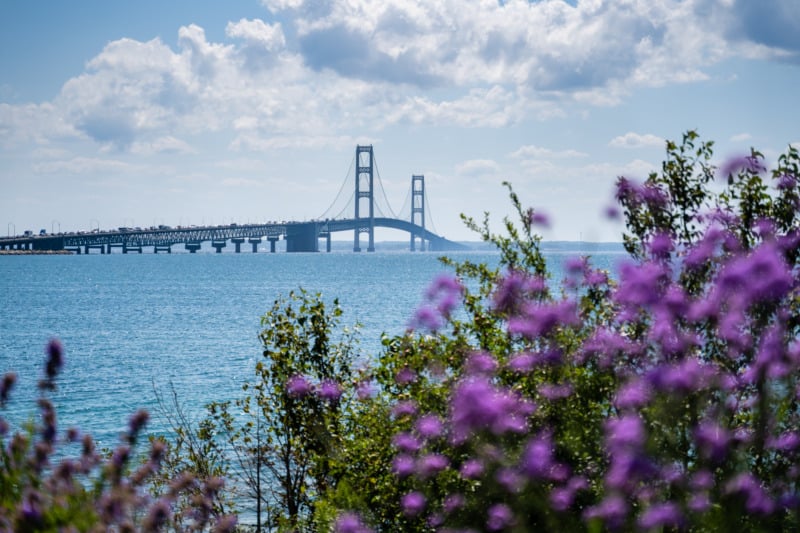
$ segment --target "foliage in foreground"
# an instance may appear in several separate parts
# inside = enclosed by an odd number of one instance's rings
[[[172,486],[161,477],[153,499],[141,489],[163,461],[161,442],[155,439],[151,459],[136,467],[129,458],[144,416],[134,417],[128,439],[111,457],[86,460],[48,465],[56,439],[55,414],[45,395],[59,365],[51,362],[44,382],[41,421],[3,443],[2,524],[17,529],[175,528],[233,527],[220,513],[224,507],[215,473],[228,473],[226,489],[256,502],[259,529],[295,531],[583,531],[718,530],[769,531],[796,529],[800,523],[800,466],[798,299],[798,186],[800,158],[793,147],[780,157],[770,177],[759,152],[730,161],[721,170],[711,166],[712,146],[688,131],[680,145],[669,142],[663,168],[640,185],[621,177],[617,194],[626,220],[625,244],[633,259],[621,267],[614,281],[580,257],[569,262],[559,291],[554,291],[534,227],[547,221],[510,194],[522,227],[507,219],[505,237],[468,218],[466,223],[500,250],[499,267],[446,261],[455,273],[435,279],[408,333],[383,339],[383,351],[374,363],[355,371],[353,338],[332,341],[342,311],[328,311],[320,297],[302,292],[277,301],[262,321],[264,354],[240,400],[210,406],[209,416],[197,429],[178,419],[179,439],[170,446],[169,477],[186,470]],[[6,377],[0,392],[4,402],[14,378]],[[58,489],[70,475],[84,479]]]
[[[536,212],[523,210],[512,191],[512,200],[521,218],[522,230],[507,221],[508,237],[492,235],[487,225],[470,224],[501,250],[501,269],[494,271],[482,265],[455,264],[456,277],[437,279],[416,321],[420,334],[391,339],[374,374],[379,393],[355,415],[370,431],[359,433],[342,464],[363,464],[364,455],[379,458],[363,477],[394,476],[394,482],[376,486],[379,495],[332,490],[325,503],[351,511],[338,516],[338,531],[439,531],[714,530],[773,531],[797,528],[800,505],[798,454],[800,449],[798,304],[798,152],[790,147],[769,177],[758,151],[716,169],[710,165],[711,143],[697,144],[697,134],[688,131],[681,145],[668,143],[665,165],[642,185],[620,178],[617,194],[626,218],[626,245],[635,259],[621,266],[615,282],[580,258],[569,263],[560,294],[552,294],[532,226],[545,221]],[[344,488],[354,486],[361,475],[355,468],[344,475]],[[393,429],[376,424],[375,409],[382,409]],[[461,303],[469,318],[456,321],[451,312]],[[391,459],[380,455],[380,447],[392,445]]]
[[[200,484],[194,476],[186,475],[173,479],[157,499],[149,495],[148,486],[160,468],[165,451],[164,442],[153,441],[147,456],[143,461],[136,461],[135,450],[149,416],[145,411],[138,411],[130,419],[128,428],[119,445],[105,456],[99,454],[91,435],[81,435],[77,429],[59,430],[54,406],[47,395],[56,388],[57,376],[63,364],[63,349],[59,341],[53,340],[48,344],[44,378],[40,381],[39,418],[27,424],[24,429],[12,432],[6,420],[0,417],[0,531],[32,531],[161,531],[169,527],[189,531],[234,531],[237,517],[216,515],[214,502],[223,486],[223,479],[211,478]],[[4,375],[0,388],[0,406],[5,407],[16,380],[16,375],[10,371]],[[192,492],[198,495],[184,515],[176,512],[176,503]],[[80,450],[76,457],[67,455],[73,450]]]

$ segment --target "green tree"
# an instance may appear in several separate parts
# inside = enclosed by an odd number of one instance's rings
[[[339,330],[341,310],[336,299],[330,312],[319,294],[313,295],[301,290],[276,301],[260,322],[264,328],[260,335],[264,358],[256,363],[254,379],[241,387],[246,396],[231,402],[214,403],[209,406],[209,416],[224,441],[233,464],[230,469],[233,478],[255,504],[257,530],[314,530],[314,511],[317,500],[335,481],[331,467],[342,437],[343,385],[350,381],[356,343],[354,330]],[[343,336],[337,340],[332,339],[338,332]]]

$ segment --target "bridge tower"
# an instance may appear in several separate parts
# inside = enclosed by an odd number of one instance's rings
[[[357,145],[356,151],[355,178],[355,211],[356,227],[354,231],[354,252],[360,252],[360,233],[368,233],[368,252],[374,252],[374,181],[374,161],[372,145]],[[361,216],[360,211],[361,198],[368,198],[368,216]]]
[[[420,225],[424,231],[425,228],[425,194],[424,175],[412,175],[411,204],[411,223]],[[411,231],[410,238],[410,250],[415,252],[416,241],[417,235]],[[419,234],[420,244],[420,251],[425,251],[425,241],[424,234]],[[420,222],[416,223],[416,216],[418,213],[420,217]]]

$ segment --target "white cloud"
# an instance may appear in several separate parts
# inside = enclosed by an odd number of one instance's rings
[[[609,142],[609,146],[617,148],[639,148],[653,146],[662,146],[666,142],[662,138],[652,134],[640,134],[633,132],[629,132],[625,134],[614,138]]]
[[[748,133],[741,133],[731,136],[729,141],[736,142],[744,142],[749,140],[752,139],[752,135]]]
[[[192,154],[198,152],[193,147],[184,141],[171,136],[166,136],[147,142],[141,142],[137,141],[132,144],[130,149],[131,153],[139,155],[150,155],[162,153],[185,154]]]
[[[493,160],[485,159],[476,159],[466,161],[456,166],[456,174],[463,176],[476,176],[495,175],[500,169],[500,165]]]
[[[243,178],[226,178],[222,180],[222,185],[229,187],[245,187],[249,188],[256,187],[263,187],[263,183],[253,179]]]
[[[525,145],[510,154],[512,157],[522,159],[534,158],[539,159],[559,159],[582,158],[589,157],[586,153],[571,149],[563,150],[553,150],[548,148],[532,145]]]
[[[326,145],[346,137],[349,129],[368,128],[374,131],[398,123],[499,128],[532,118],[545,119],[561,115],[571,101],[585,106],[616,105],[637,88],[705,80],[707,67],[733,56],[747,57],[757,52],[787,59],[800,48],[796,37],[782,30],[797,15],[792,0],[776,0],[784,20],[771,13],[762,26],[743,17],[755,5],[752,0],[727,3],[704,0],[670,0],[617,2],[579,1],[574,6],[562,1],[395,0],[322,3],[310,0],[261,0],[282,21],[270,23],[256,18],[226,23],[226,42],[212,42],[198,25],[178,28],[178,45],[173,49],[158,38],[145,42],[124,38],[111,42],[87,63],[86,71],[66,82],[53,102],[25,105],[0,104],[0,143],[25,142],[44,144],[59,138],[88,138],[104,148],[126,151],[159,150],[150,139],[185,139],[208,131],[235,130],[240,134],[228,145],[233,149],[257,149],[298,144],[291,139],[328,139]],[[658,137],[630,133],[612,141],[612,146],[648,146]],[[784,32],[773,37],[766,29]]]
[[[33,166],[34,172],[41,174],[56,174],[79,175],[106,173],[116,174],[125,171],[130,171],[134,168],[131,164],[121,161],[98,158],[80,157],[76,157],[71,159],[38,163]]]

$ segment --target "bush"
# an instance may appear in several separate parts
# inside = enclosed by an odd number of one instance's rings
[[[523,229],[506,221],[509,237],[492,236],[487,225],[469,224],[500,249],[502,271],[471,264],[455,264],[456,277],[437,279],[416,321],[420,333],[391,339],[374,373],[378,394],[366,401],[364,427],[376,427],[383,412],[383,427],[373,431],[375,445],[350,446],[353,455],[380,458],[364,475],[376,480],[391,473],[395,482],[376,486],[382,496],[368,500],[335,490],[328,497],[340,507],[360,511],[361,518],[345,513],[337,524],[340,531],[382,530],[431,531],[713,530],[774,531],[798,527],[799,376],[797,231],[798,152],[792,147],[780,158],[769,187],[762,155],[755,151],[716,170],[710,163],[712,143],[696,145],[698,134],[689,131],[680,146],[669,142],[663,170],[640,185],[620,178],[617,193],[626,217],[626,246],[634,259],[622,265],[614,282],[580,258],[570,263],[560,296],[551,294],[533,226],[539,219],[510,192]],[[460,321],[451,316],[455,301],[463,305],[469,319]],[[354,470],[342,477],[354,484],[359,474]],[[392,445],[390,458],[380,455],[379,448]],[[711,181],[719,174],[723,187]]]
[[[56,389],[58,374],[64,362],[63,348],[59,341],[53,340],[48,344],[44,378],[39,383],[39,420],[28,422],[22,430],[12,432],[7,420],[0,418],[0,529],[8,531],[161,531],[170,527],[191,531],[234,531],[236,521],[234,516],[215,516],[212,511],[216,494],[222,487],[222,479],[210,479],[200,487],[191,475],[174,480],[158,498],[149,495],[148,484],[159,471],[166,448],[161,441],[153,441],[148,454],[141,464],[137,464],[135,450],[149,417],[146,411],[139,411],[130,418],[128,429],[117,448],[105,455],[98,454],[92,437],[72,428],[59,433],[55,409],[47,394]],[[188,491],[194,490],[203,496],[195,500],[191,512],[181,516],[175,513],[174,504]],[[17,376],[9,371],[0,384],[0,404],[6,406]],[[69,450],[80,448],[80,455],[73,457],[68,456]]]

